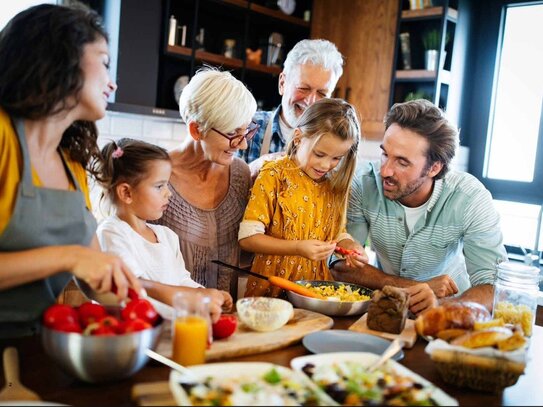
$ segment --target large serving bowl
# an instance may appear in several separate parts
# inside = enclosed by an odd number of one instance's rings
[[[367,311],[369,304],[369,300],[361,301],[338,301],[323,299],[311,298],[291,291],[287,291],[289,301],[296,307],[318,312],[325,315],[332,316],[340,316],[361,315]],[[305,286],[309,284],[312,286],[332,286],[337,288],[342,285],[347,286],[354,290],[358,289],[361,294],[371,297],[373,291],[368,288],[354,284],[334,281],[312,280],[299,280],[295,283]]]
[[[239,319],[247,326],[252,329],[261,332],[266,332],[276,330],[285,325],[293,315],[293,307],[291,303],[282,299],[266,297],[248,297],[240,299],[236,302],[236,307]]]
[[[162,319],[159,324],[150,329],[126,334],[110,336],[93,336],[63,332],[42,327],[42,344],[45,351],[60,367],[68,373],[84,381],[94,383],[118,380],[131,376],[143,367],[149,359],[146,353],[147,348],[155,349],[158,343],[163,324]]]

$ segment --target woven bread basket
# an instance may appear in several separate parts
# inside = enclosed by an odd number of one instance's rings
[[[525,363],[516,362],[504,358],[480,356],[451,350],[437,349],[432,352],[431,357],[435,364],[443,380],[447,383],[461,387],[466,387],[481,391],[498,393],[505,388],[515,384],[520,376],[524,373]]]

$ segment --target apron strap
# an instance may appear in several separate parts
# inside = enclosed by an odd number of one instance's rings
[[[22,191],[23,196],[30,197],[35,197],[35,188],[32,181],[32,173],[30,160],[28,148],[25,135],[24,125],[24,121],[20,118],[15,118],[14,123],[16,132],[20,145],[23,163],[23,167],[21,183]]]
[[[273,121],[273,115],[271,115],[266,128],[262,143],[260,152],[260,156],[267,154],[268,154],[271,142],[272,133]]]

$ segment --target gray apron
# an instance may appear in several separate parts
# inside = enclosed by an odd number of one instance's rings
[[[25,136],[23,119],[13,121],[20,145],[23,162],[23,168],[12,216],[6,228],[0,236],[0,252],[19,251],[47,246],[64,245],[76,245],[89,246],[96,231],[96,221],[91,212],[87,209],[85,200],[77,181],[68,167],[61,151],[62,159],[66,170],[77,191],[70,191],[37,187],[33,185],[30,159]],[[45,309],[54,302],[71,277],[71,273],[63,272],[47,278],[10,289],[0,291],[0,337],[9,337],[29,335],[37,332],[41,315]]]

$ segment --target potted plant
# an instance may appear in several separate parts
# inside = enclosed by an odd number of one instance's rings
[[[432,29],[425,32],[422,37],[423,46],[425,50],[425,70],[436,70],[440,46],[441,36],[441,32],[436,29]],[[446,33],[445,44],[446,45],[449,39],[449,35]],[[443,51],[443,62],[447,52]]]
[[[425,32],[422,37],[422,40],[425,51],[425,70],[436,70],[439,51],[439,47],[441,38],[440,33],[437,29],[433,29]]]

